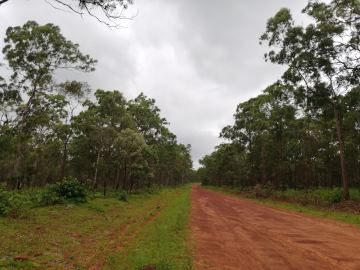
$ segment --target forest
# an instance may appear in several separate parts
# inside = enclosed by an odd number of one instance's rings
[[[58,81],[60,70],[73,70],[77,72],[94,72],[97,61],[88,55],[81,52],[79,46],[62,35],[59,27],[52,24],[40,25],[34,21],[29,21],[21,26],[10,27],[6,30],[5,45],[2,51],[9,75],[0,78],[0,185],[9,189],[18,189],[43,186],[61,181],[67,178],[75,178],[92,190],[109,187],[113,189],[131,190],[154,185],[176,185],[185,183],[192,169],[192,163],[190,155],[190,145],[178,144],[176,136],[169,129],[167,120],[162,117],[154,99],[148,97],[141,93],[135,99],[128,99],[119,91],[96,90],[94,95],[88,83],[71,80]]]
[[[266,45],[269,49],[265,56],[266,61],[284,66],[285,71],[280,79],[269,86],[259,95],[239,104],[234,115],[234,123],[223,128],[219,136],[228,142],[218,145],[214,152],[204,157],[200,162],[202,166],[197,175],[204,184],[240,187],[271,186],[277,189],[295,188],[300,189],[327,187],[343,187],[343,199],[349,199],[349,187],[360,187],[360,31],[360,5],[358,1],[333,1],[329,4],[310,0],[303,12],[312,22],[305,26],[296,24],[288,8],[283,8],[273,17],[268,20],[265,33],[260,38],[261,45]]]

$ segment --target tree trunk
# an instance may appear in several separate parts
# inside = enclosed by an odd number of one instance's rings
[[[117,167],[116,172],[116,190],[117,192],[120,186],[120,171],[119,167]]]
[[[67,159],[67,146],[68,142],[67,139],[64,143],[63,153],[62,160],[60,176],[60,180],[62,181],[63,180],[65,176],[65,172]]]
[[[21,143],[19,143],[17,144],[16,153],[17,155],[15,161],[13,169],[13,171],[12,175],[14,178],[19,176],[19,170],[21,157],[22,153],[21,148]]]
[[[128,162],[124,161],[124,168],[123,183],[123,190],[126,190],[127,186],[126,188],[127,184],[127,163]]]
[[[102,150],[101,148],[98,152],[96,161],[95,166],[95,170],[93,184],[93,189],[95,190],[97,187],[97,182],[98,168],[98,164],[100,159],[100,155]]]
[[[265,143],[261,142],[261,179],[262,185],[265,185],[266,183],[267,178],[266,176],[266,172],[265,157],[264,144]]]
[[[348,177],[347,172],[345,157],[345,150],[343,138],[342,125],[341,117],[337,108],[334,108],[334,112],[335,116],[336,124],[337,135],[339,144],[340,155],[341,171],[343,187],[343,197],[346,201],[350,199],[349,188],[349,181]]]

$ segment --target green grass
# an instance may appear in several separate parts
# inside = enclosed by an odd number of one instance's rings
[[[222,187],[206,186],[205,188],[215,191],[225,193],[234,196],[253,201],[269,206],[288,210],[301,213],[312,216],[322,218],[327,218],[340,221],[358,226],[360,227],[360,215],[351,213],[333,210],[329,208],[321,207],[313,205],[303,205],[296,203],[292,203],[268,199],[249,198],[247,193],[244,197],[240,189],[233,189],[226,187]],[[327,190],[321,191],[314,191],[320,194],[321,192],[325,198],[329,194]],[[290,194],[294,194],[294,190],[287,192],[288,198],[291,198]],[[301,196],[298,194],[304,191],[299,191],[293,196]],[[352,190],[352,193],[356,195],[356,190]]]
[[[288,210],[306,214],[309,215],[322,218],[327,218],[332,219],[359,226],[360,228],[360,215],[343,212],[331,210],[324,209],[320,209],[313,206],[305,206],[297,204],[291,203],[282,202],[267,199],[263,200],[256,200],[259,202],[266,205],[278,208],[286,209]]]
[[[192,254],[191,249],[188,243],[189,238],[188,221],[190,206],[190,185],[178,191],[176,198],[164,209],[160,210],[161,213],[155,221],[142,230],[137,239],[131,244],[126,252],[120,253],[116,256],[109,258],[107,267],[104,269],[126,269],[132,270],[137,269],[142,269],[146,266],[152,266],[159,270],[175,269],[182,270],[193,269],[192,262]],[[121,265],[120,268],[115,267]]]
[[[301,202],[307,202],[313,204],[330,204],[337,203],[341,202],[342,198],[342,188],[318,188],[316,189],[311,189],[307,190],[301,189],[287,189],[283,191],[273,191],[273,195],[281,199],[288,200],[293,200]],[[360,201],[360,194],[359,189],[352,188],[350,191],[350,196],[352,201]]]
[[[97,198],[82,204],[72,204],[60,205],[32,209],[27,217],[22,219],[0,218],[0,269],[88,269],[92,267],[111,269],[136,269],[131,267],[137,262],[138,255],[145,264],[147,258],[156,258],[155,263],[167,260],[171,261],[171,269],[180,269],[175,267],[192,261],[186,241],[187,233],[187,217],[189,209],[189,196],[190,186],[172,189],[164,189],[153,194],[143,194],[131,195],[127,203],[114,198]],[[157,246],[161,246],[161,254],[155,255]],[[14,260],[18,255],[28,259],[25,260]],[[124,260],[123,254],[129,254],[128,260]],[[123,264],[111,264],[119,259]],[[178,252],[179,258],[173,255]],[[142,241],[147,241],[144,245]]]

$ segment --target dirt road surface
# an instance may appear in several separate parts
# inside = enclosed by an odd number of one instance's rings
[[[313,270],[332,269],[360,269],[360,229],[346,224],[330,220],[310,217],[300,214],[261,205],[250,201],[238,199],[227,195],[207,190],[194,184],[192,192],[191,226],[194,238],[195,248],[195,262],[198,269],[218,269],[222,270],[235,269],[249,269],[253,270],[260,269],[288,270],[295,269]]]

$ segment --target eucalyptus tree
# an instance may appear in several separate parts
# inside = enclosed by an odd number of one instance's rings
[[[159,141],[160,137],[164,134],[162,134],[163,128],[168,124],[165,118],[160,117],[160,110],[155,103],[155,99],[147,98],[142,92],[134,99],[129,101],[128,111],[132,116],[136,125],[138,130],[144,135],[145,141],[149,144],[153,144]]]
[[[9,27],[6,33],[5,44],[3,51],[8,66],[12,73],[8,78],[0,77],[0,181],[6,180],[9,188],[20,187],[25,183],[29,185],[43,185],[61,180],[66,176],[75,176],[91,185],[95,189],[102,183],[106,194],[107,184],[117,188],[121,186],[128,190],[154,184],[175,184],[184,183],[190,174],[192,166],[189,146],[178,143],[175,135],[169,130],[167,120],[161,117],[160,110],[153,99],[141,94],[133,100],[128,101],[121,92],[97,90],[93,99],[90,95],[90,88],[87,83],[74,81],[56,82],[56,72],[60,69],[69,69],[86,72],[92,72],[97,61],[80,52],[78,45],[66,39],[61,33],[59,28],[51,24],[39,25],[35,22],[30,21],[21,26]]]
[[[78,45],[66,39],[60,32],[60,28],[52,24],[40,25],[33,21],[30,21],[21,26],[11,27],[7,29],[4,41],[5,45],[3,49],[4,58],[12,73],[9,79],[1,85],[2,92],[1,97],[2,117],[2,129],[6,127],[11,130],[15,147],[13,158],[13,169],[8,178],[20,178],[19,169],[27,151],[31,145],[28,143],[35,135],[38,139],[38,144],[48,140],[55,126],[66,114],[65,108],[67,103],[65,96],[59,90],[55,81],[55,72],[60,69],[72,69],[84,72],[93,72],[96,61],[88,55],[81,53]]]
[[[312,22],[305,27],[296,25],[288,9],[282,9],[273,17],[268,20],[266,31],[261,37],[261,41],[266,41],[271,49],[265,58],[274,63],[286,65],[287,69],[282,78],[288,83],[293,85],[298,101],[304,105],[304,110],[327,114],[331,110],[334,118],[339,149],[343,186],[343,195],[345,199],[349,199],[349,181],[346,163],[343,128],[342,124],[343,114],[341,107],[341,97],[354,86],[359,85],[360,73],[360,2],[356,0],[334,0],[329,3],[325,3],[311,0],[302,12],[311,17]]]
[[[360,186],[360,86],[354,88],[345,95],[342,100],[342,109],[344,112],[344,119],[343,123],[346,134],[345,146],[345,150],[347,154],[347,164],[349,167],[349,176],[353,183],[356,181],[357,186]]]
[[[104,171],[108,169],[110,164],[112,164],[111,157],[115,141],[118,135],[123,129],[135,127],[131,117],[126,110],[127,102],[121,93],[117,91],[110,91],[98,90],[95,92],[96,102],[88,100],[84,102],[85,110],[79,113],[74,119],[73,125],[75,130],[75,137],[72,144],[74,158],[73,163],[76,168],[87,168],[88,172],[93,170],[93,187],[96,188],[98,183],[99,166],[103,163]]]
[[[116,139],[115,144],[116,153],[118,153],[118,159],[122,161],[121,167],[123,168],[123,189],[131,191],[133,188],[136,180],[140,180],[141,177],[146,178],[147,166],[147,162],[145,158],[145,153],[147,146],[143,137],[140,133],[132,129],[127,128],[120,132]]]
[[[74,135],[74,129],[72,123],[74,117],[81,106],[88,96],[90,92],[90,87],[85,83],[74,81],[67,81],[56,86],[61,94],[65,97],[67,101],[65,110],[66,114],[64,118],[55,125],[54,131],[56,138],[60,140],[62,145],[62,157],[60,169],[60,179],[63,179],[65,177],[66,173],[68,158],[69,153],[68,152],[69,145]]]

